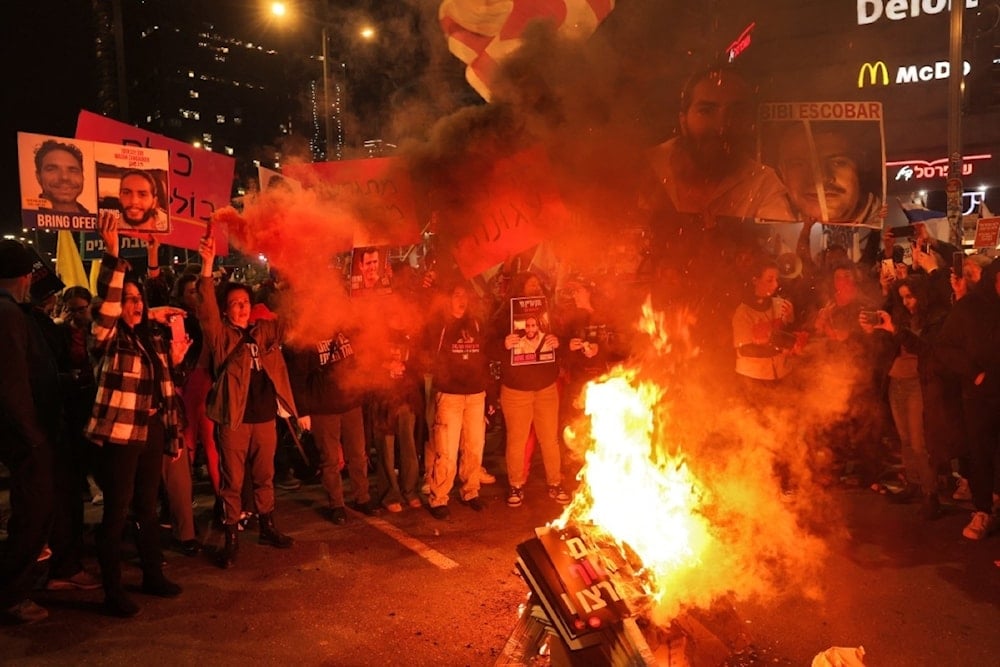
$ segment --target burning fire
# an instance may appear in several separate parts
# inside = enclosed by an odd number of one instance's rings
[[[573,500],[555,524],[560,529],[574,523],[600,540],[611,539],[630,562],[625,552],[630,549],[642,564],[637,576],[644,582],[641,593],[658,605],[670,589],[672,579],[689,568],[697,566],[710,539],[708,520],[698,512],[705,491],[691,473],[682,456],[663,455],[652,441],[655,426],[654,413],[664,391],[652,382],[637,382],[633,373],[619,368],[612,376],[589,384],[586,389],[586,414],[590,417],[592,446],[586,454],[586,462],[580,474],[582,483]]]

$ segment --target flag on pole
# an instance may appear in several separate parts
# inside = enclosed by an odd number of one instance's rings
[[[74,238],[72,232],[61,229],[58,233],[56,255],[56,273],[66,286],[73,286],[88,287],[89,281],[87,273],[85,269]]]
[[[942,211],[937,211],[929,209],[917,203],[906,203],[898,201],[909,223],[912,224],[922,223],[926,225],[929,232],[934,238],[946,240],[950,239],[950,225],[946,213]]]

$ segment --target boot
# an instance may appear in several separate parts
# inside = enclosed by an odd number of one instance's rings
[[[268,544],[277,548],[290,548],[294,542],[293,538],[278,531],[274,523],[273,516],[271,513],[260,513],[259,518],[260,525],[259,542],[262,544]]]
[[[225,536],[225,544],[223,549],[219,556],[218,565],[225,570],[234,567],[238,550],[238,531],[237,524],[224,524]]]

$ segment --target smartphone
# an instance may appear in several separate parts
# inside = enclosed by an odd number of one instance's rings
[[[953,252],[952,267],[955,278],[962,278],[963,274],[965,255],[963,252]]]
[[[881,265],[881,271],[884,276],[895,276],[895,263],[893,259],[883,259]]]
[[[890,228],[889,233],[895,238],[904,238],[916,236],[916,227],[912,224],[910,225],[899,226]]]
[[[171,340],[184,341],[187,335],[185,328],[183,315],[173,315],[168,320],[171,332]]]
[[[861,320],[868,325],[875,326],[881,324],[881,318],[879,312],[874,310],[862,310],[860,313]]]

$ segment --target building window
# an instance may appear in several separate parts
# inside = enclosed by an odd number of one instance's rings
[[[233,148],[229,146],[225,146],[224,150],[226,154],[231,156],[234,155],[234,150]]]
[[[212,134],[210,133],[203,133],[203,141],[206,143],[211,143],[212,141]]]
[[[242,123],[242,118],[237,116],[232,118],[233,124],[237,125],[241,125]]]
[[[195,75],[194,71],[190,70],[188,72],[188,78],[194,78],[195,76]]]
[[[216,119],[217,124],[223,124],[227,121],[225,115],[219,114],[217,114]]]
[[[189,96],[191,99],[195,99],[199,98],[199,94],[198,91],[192,89],[190,90],[189,91]]]

